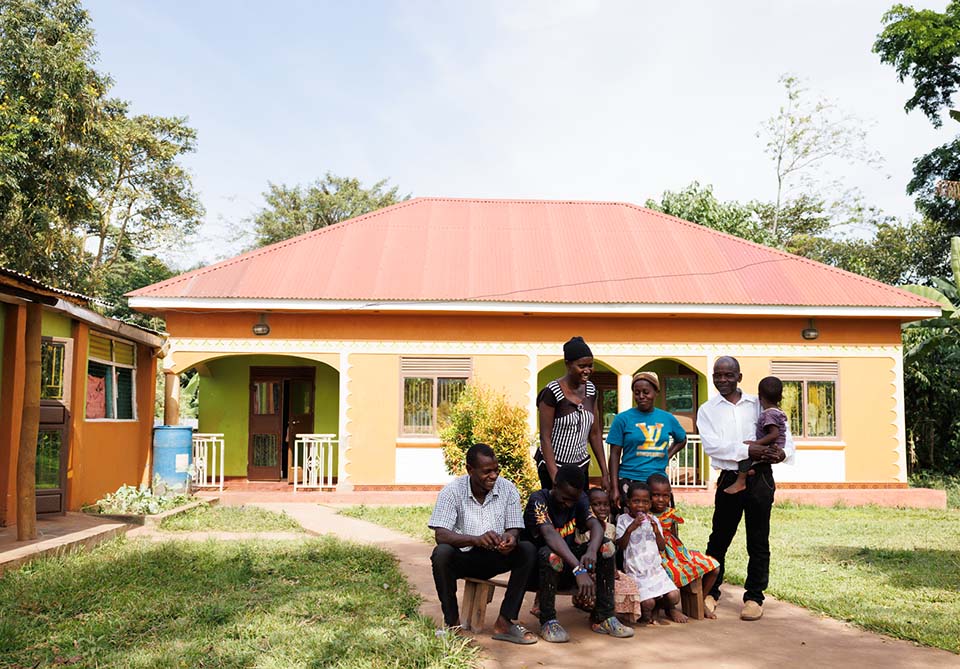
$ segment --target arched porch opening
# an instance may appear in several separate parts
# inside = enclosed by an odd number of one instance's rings
[[[299,434],[325,434],[338,435],[340,418],[339,371],[330,364],[307,356],[264,354],[231,354],[191,360],[184,372],[196,370],[199,377],[197,430],[201,433],[224,434],[224,473],[227,478],[241,478],[253,481],[284,481],[292,483],[295,444]],[[339,465],[339,449],[333,448],[333,471],[337,473]],[[296,460],[302,463],[305,455],[298,452]]]
[[[673,414],[687,433],[687,447],[674,455],[667,466],[667,474],[673,487],[701,488],[707,485],[709,474],[709,464],[702,450],[701,443],[697,433],[696,418],[698,407],[707,400],[708,392],[706,376],[694,367],[681,360],[672,358],[658,358],[643,365],[633,372],[648,371],[656,373],[660,381],[660,391],[657,397],[656,406]]]
[[[591,376],[591,380],[596,387],[601,399],[601,416],[603,421],[602,430],[604,437],[618,411],[618,381],[619,371],[598,358],[594,358],[594,370]],[[558,359],[545,366],[538,372],[537,383],[538,391],[551,381],[566,375],[566,366],[564,360]],[[590,478],[601,476],[601,470],[591,450]]]

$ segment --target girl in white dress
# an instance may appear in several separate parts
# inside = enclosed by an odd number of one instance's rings
[[[631,482],[627,492],[627,512],[618,517],[616,531],[616,545],[624,554],[624,568],[626,575],[635,581],[641,597],[641,624],[652,624],[654,620],[654,609],[658,605],[667,612],[670,619],[679,623],[687,623],[687,618],[677,607],[680,601],[680,592],[663,567],[660,552],[665,547],[660,521],[649,513],[652,501],[649,487],[643,482]]]

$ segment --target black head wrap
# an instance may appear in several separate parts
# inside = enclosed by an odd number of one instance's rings
[[[575,336],[565,343],[563,347],[564,357],[565,361],[570,362],[586,357],[594,357],[591,350],[582,337]]]

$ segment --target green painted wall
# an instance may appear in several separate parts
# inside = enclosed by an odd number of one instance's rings
[[[69,317],[59,313],[44,310],[42,316],[42,326],[41,331],[43,336],[66,338],[72,338],[72,321]]]
[[[631,375],[641,370],[654,372],[661,376],[679,374],[680,363],[669,359],[657,359],[636,370],[630,371]],[[546,367],[538,373],[538,388],[543,388],[549,381],[563,376],[566,372],[564,360],[557,360]],[[703,375],[698,373],[698,397],[700,404],[707,400],[707,380]],[[601,472],[591,451],[591,458],[590,475],[599,477]],[[594,371],[614,371],[598,360],[595,361]]]
[[[657,359],[643,366],[639,371],[650,371],[654,372],[660,377],[667,375],[675,375],[680,373],[680,365],[683,364],[669,359]],[[706,377],[693,368],[686,367],[696,373],[698,378],[698,400],[699,404],[703,404],[708,398],[708,390]],[[658,397],[658,406],[662,404],[662,397]]]
[[[225,445],[225,476],[245,476],[247,472],[250,366],[264,366],[315,367],[315,433],[339,433],[339,376],[338,371],[322,363],[302,358],[264,355],[245,355],[217,359],[204,363],[211,375],[201,376],[199,384],[199,432],[224,433]]]

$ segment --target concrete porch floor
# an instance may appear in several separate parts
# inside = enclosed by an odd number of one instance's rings
[[[60,555],[86,548],[91,548],[128,531],[133,526],[114,520],[99,518],[81,513],[68,513],[64,515],[44,517],[37,520],[37,539],[23,542],[17,541],[17,527],[0,527],[0,575],[10,569],[17,568],[38,557]]]

